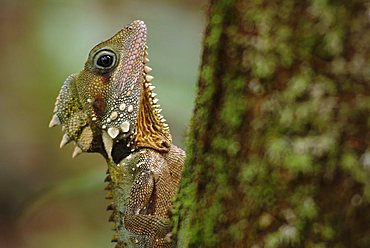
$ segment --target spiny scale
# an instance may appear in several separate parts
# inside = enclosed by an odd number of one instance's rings
[[[117,231],[117,228],[114,222],[111,228],[112,231]]]
[[[105,190],[112,190],[112,186],[111,183],[108,183],[105,188]]]
[[[166,123],[166,119],[160,114],[162,111],[159,104],[158,105],[159,99],[155,97],[158,95],[154,92],[152,91],[156,88],[151,82],[154,78],[153,76],[146,74],[145,77],[146,81],[144,84],[145,88],[149,89],[148,90],[148,93],[151,101],[154,113],[156,113],[157,116],[159,120],[162,124],[164,129],[169,130],[168,124]],[[145,73],[152,71],[152,68],[145,66],[144,69]]]
[[[118,241],[118,237],[117,230],[115,222],[116,222],[116,212],[115,214],[116,208],[113,202],[112,202],[108,204],[106,210],[108,211],[112,211],[112,212],[108,220],[109,222],[113,222],[114,223],[112,229],[114,232],[115,230],[114,235],[112,239],[112,242],[116,242]],[[111,190],[112,190],[112,179],[109,173],[109,168],[106,173],[107,173],[107,175],[104,181],[105,182],[107,182],[105,189],[107,192],[106,199],[112,199],[113,197]]]
[[[154,78],[154,77],[150,75],[146,75],[146,80],[149,82],[153,80]]]
[[[113,211],[110,216],[108,221],[111,222],[115,222],[116,220],[116,215],[114,211]]]
[[[108,174],[105,179],[104,182],[111,182],[112,180],[110,174]]]
[[[111,203],[107,206],[106,210],[109,211],[115,210],[115,205],[112,203]]]
[[[148,66],[144,66],[144,69],[145,73],[148,73],[152,71],[152,68]]]
[[[106,194],[105,199],[113,199],[113,195],[111,191],[108,191]]]
[[[114,242],[118,242],[118,236],[115,232],[112,237],[112,240],[110,241]]]
[[[73,158],[77,157],[79,155],[83,152],[81,148],[77,146],[76,146],[73,152],[72,157]]]
[[[70,137],[66,134],[64,134],[60,144],[60,148],[64,147],[65,145],[71,141]]]
[[[49,126],[50,128],[61,124],[61,123],[57,115],[55,114],[54,114],[49,124]]]

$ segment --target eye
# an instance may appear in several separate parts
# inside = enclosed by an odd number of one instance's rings
[[[95,67],[101,70],[103,70],[105,71],[110,69],[114,67],[116,63],[116,57],[115,53],[109,50],[102,50],[97,53],[94,58],[94,63]]]
[[[114,58],[110,55],[103,55],[99,57],[97,61],[97,65],[98,65],[105,68],[109,67],[113,64],[114,60]]]

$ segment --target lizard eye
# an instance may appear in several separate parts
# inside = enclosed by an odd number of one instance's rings
[[[106,50],[102,50],[96,54],[94,59],[94,63],[96,67],[97,68],[105,71],[110,69],[115,66],[116,62],[116,55],[112,51]]]

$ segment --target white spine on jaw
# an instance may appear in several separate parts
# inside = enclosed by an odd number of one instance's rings
[[[106,131],[103,131],[102,134],[102,139],[106,153],[107,153],[109,158],[112,159],[111,153],[112,151],[113,144],[113,140],[110,136]]]

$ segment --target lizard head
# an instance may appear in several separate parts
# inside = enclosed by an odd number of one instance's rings
[[[111,38],[95,46],[90,52],[84,68],[80,73],[71,75],[65,82],[56,101],[54,114],[49,126],[61,124],[65,133],[61,143],[61,147],[73,140],[76,145],[74,156],[82,152],[99,152],[109,157],[116,144],[124,145],[126,149],[134,150],[139,147],[150,147],[164,152],[169,147],[171,140],[168,127],[160,113],[161,109],[157,103],[158,99],[155,99],[154,86],[149,82],[154,78],[148,74],[152,69],[144,64],[150,61],[147,57],[147,46],[146,42],[147,28],[143,21],[137,20],[121,30]]]

